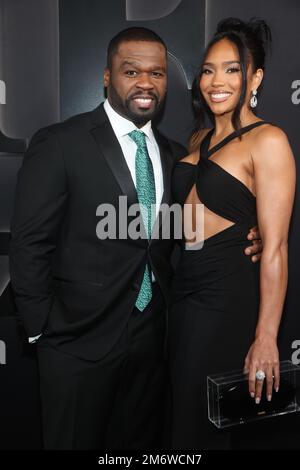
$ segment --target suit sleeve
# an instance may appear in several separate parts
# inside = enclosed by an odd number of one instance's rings
[[[23,164],[19,172],[16,189],[14,212],[11,227],[10,256],[10,273],[18,314],[28,336],[34,336],[40,334],[47,321],[48,314],[53,302],[53,294],[51,290],[51,256],[56,246],[57,237],[65,211],[68,193],[67,188],[66,174],[61,146],[58,141],[56,134],[45,129],[40,131],[34,136],[24,157]]]

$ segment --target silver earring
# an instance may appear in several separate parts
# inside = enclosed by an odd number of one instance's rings
[[[251,108],[256,108],[258,101],[256,96],[257,92],[257,90],[253,90],[252,93],[251,99],[250,100],[250,104]]]

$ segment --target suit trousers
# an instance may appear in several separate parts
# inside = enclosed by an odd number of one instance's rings
[[[121,336],[106,356],[96,361],[90,361],[64,353],[51,345],[50,339],[42,336],[37,343],[42,411],[44,449],[101,449],[130,450],[157,449],[161,448],[166,387],[165,341],[166,327],[165,303],[158,285],[154,282],[152,300],[143,312],[134,309]]]

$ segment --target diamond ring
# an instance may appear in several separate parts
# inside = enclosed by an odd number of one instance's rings
[[[265,375],[266,376],[264,371],[262,370],[258,370],[256,373],[256,379],[260,381],[262,381],[265,379]]]

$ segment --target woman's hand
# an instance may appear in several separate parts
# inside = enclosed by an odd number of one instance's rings
[[[245,254],[247,255],[251,255],[251,258],[252,262],[256,262],[260,260],[263,249],[263,246],[259,230],[257,226],[256,226],[252,228],[251,228],[247,236],[247,239],[252,241],[252,245],[248,246],[245,250]]]
[[[273,385],[276,392],[278,392],[280,379],[279,356],[276,339],[270,335],[264,335],[255,339],[250,348],[246,357],[244,369],[249,375],[249,392],[252,398],[255,398],[255,402],[259,404],[262,392],[264,380],[266,381],[266,392],[267,400],[271,401],[272,397]],[[265,375],[265,379],[263,380],[258,380],[255,374],[259,371],[263,371]]]

